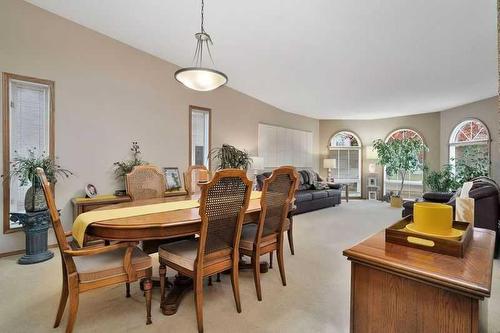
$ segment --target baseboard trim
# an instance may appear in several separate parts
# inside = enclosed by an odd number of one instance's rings
[[[25,253],[25,249],[23,249],[21,250],[12,251],[8,252],[0,253],[0,258],[16,255],[22,254]],[[56,242],[55,244],[52,244],[48,245],[48,248],[56,248],[58,246]]]

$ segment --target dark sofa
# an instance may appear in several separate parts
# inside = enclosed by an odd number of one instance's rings
[[[483,228],[492,230],[496,232],[496,246],[495,257],[498,257],[500,246],[500,234],[499,230],[500,208],[500,189],[494,180],[487,177],[480,177],[473,180],[473,186],[469,193],[469,197],[473,198],[475,202],[474,206],[474,223],[475,227]],[[423,198],[416,201],[444,203],[450,205],[455,209],[455,199],[459,192],[458,190],[456,194],[452,193],[430,192],[424,193]],[[413,214],[413,206],[414,202],[404,202],[403,207],[402,217]]]
[[[294,211],[294,215],[320,209],[330,207],[332,207],[341,203],[341,184],[327,183],[315,172],[308,170],[299,170],[299,186],[295,196],[295,202],[296,208]],[[266,172],[257,176],[257,189],[260,190],[262,189],[263,180],[271,175],[271,172]]]

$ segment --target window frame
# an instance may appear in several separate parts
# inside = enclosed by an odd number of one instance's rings
[[[449,135],[448,144],[448,164],[452,166],[453,173],[455,170],[455,162],[451,162],[451,147],[458,147],[472,145],[487,145],[487,150],[489,163],[488,170],[488,174],[491,174],[491,163],[492,165],[491,156],[491,144],[492,140],[491,136],[491,132],[488,127],[483,121],[478,118],[465,118],[458,122],[452,129]],[[488,137],[486,140],[471,141],[457,142],[454,139],[452,143],[452,139],[456,136],[458,130],[462,128],[463,124],[471,121],[475,121],[480,123],[486,130]]]
[[[328,148],[327,146],[329,152],[328,156],[330,156],[330,152],[337,150],[358,150],[358,158],[359,164],[358,168],[359,182],[359,195],[353,196],[351,196],[355,198],[359,197],[362,198],[363,196],[364,185],[363,172],[363,156],[362,152],[363,148],[363,144],[359,136],[354,132],[350,130],[345,129],[337,131],[332,135],[331,135],[328,141]],[[358,146],[336,146],[332,145],[332,141],[334,137],[342,133],[346,133],[353,136],[357,140]],[[338,166],[336,169],[339,170]]]
[[[188,150],[189,148],[189,153],[188,166],[192,166],[192,153],[193,155],[192,148],[192,117],[193,111],[203,111],[207,112],[209,117],[208,122],[208,155],[212,148],[212,110],[209,108],[192,105],[189,105],[189,145]],[[208,163],[207,167],[210,171],[211,167],[211,159],[207,157]]]
[[[409,131],[413,132],[421,139],[422,143],[426,144],[425,140],[422,134],[418,131],[412,128],[405,127],[401,127],[391,131],[385,138],[383,141],[387,143],[390,138],[396,133],[402,131]],[[382,180],[382,191],[383,195],[386,195],[387,189],[386,183],[387,177],[386,168],[384,165],[383,169]],[[424,164],[426,159],[426,154],[425,149],[422,153],[423,159]],[[424,181],[422,178],[422,193],[424,190]],[[408,180],[405,181],[408,182]]]
[[[23,81],[28,83],[44,85],[48,87],[49,91],[49,152],[49,157],[55,159],[55,82],[50,80],[42,79],[4,72],[2,75],[2,118],[3,162],[3,174],[8,175],[10,171],[10,121],[10,103],[11,99],[10,92],[10,80]],[[10,223],[10,181],[3,181],[3,234],[6,234],[21,231],[23,228],[11,228]]]

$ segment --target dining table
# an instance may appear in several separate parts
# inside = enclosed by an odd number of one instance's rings
[[[91,239],[102,239],[106,241],[143,241],[162,240],[196,235],[201,229],[201,220],[198,207],[194,207],[139,215],[94,221],[86,227],[85,237]],[[192,279],[177,274],[173,286],[161,305],[162,312],[166,315],[171,315],[176,313],[183,297],[188,290],[192,289]],[[195,200],[199,199],[199,194],[172,197],[166,197],[143,200],[139,200],[104,206],[93,211],[101,211],[132,207],[137,207],[177,201]],[[244,219],[244,224],[258,222],[261,207],[259,198],[251,198]],[[266,273],[269,266],[267,262],[261,262],[261,272]],[[240,265],[240,268],[249,268],[250,265]]]

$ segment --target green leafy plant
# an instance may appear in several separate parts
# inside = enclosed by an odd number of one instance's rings
[[[446,164],[439,170],[430,170],[428,166],[424,166],[424,183],[431,191],[436,192],[446,192],[455,191],[460,185],[456,178],[455,174],[453,172],[453,168],[450,164]]]
[[[481,149],[477,146],[472,145],[470,146],[464,146],[462,152],[461,157],[455,160],[455,171],[456,179],[459,184],[469,181],[477,177],[483,176],[487,176],[489,172],[490,161],[487,152]]]
[[[114,172],[117,179],[122,179],[126,174],[130,173],[135,166],[149,164],[141,159],[141,154],[140,147],[138,142],[132,142],[132,146],[131,146],[130,150],[132,154],[132,159],[123,161],[114,162],[113,164],[114,168]]]
[[[252,160],[249,155],[246,151],[237,149],[233,146],[227,144],[223,144],[222,147],[215,148],[211,150],[209,154],[209,158],[213,161],[217,163],[217,169],[222,169],[231,168],[247,170],[251,164]]]
[[[48,180],[54,185],[57,181],[58,176],[59,177],[67,178],[74,174],[70,170],[63,168],[58,164],[57,165],[56,160],[48,156],[45,151],[38,153],[36,147],[28,150],[28,154],[25,156],[17,155],[10,164],[11,167],[8,175],[1,175],[6,180],[16,176],[19,180],[21,186],[32,185],[37,186],[39,183],[36,171],[37,168],[42,168],[44,171]],[[17,151],[15,151],[16,155]]]
[[[395,194],[399,197],[403,189],[405,180],[409,174],[414,172],[423,168],[423,163],[420,155],[428,149],[422,141],[417,139],[393,139],[386,142],[380,139],[373,141],[373,148],[377,151],[379,159],[378,164],[385,166],[387,175],[390,176],[399,175],[401,179],[401,183],[400,190]]]

